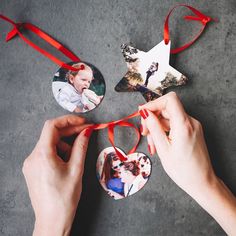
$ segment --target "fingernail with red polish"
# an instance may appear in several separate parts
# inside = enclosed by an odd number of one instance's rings
[[[86,128],[85,131],[84,136],[88,138],[90,137],[93,131],[93,129],[91,128]]]
[[[141,123],[140,128],[140,133],[144,132],[143,131],[143,127]]]
[[[150,154],[151,155],[152,155],[151,150],[151,148],[149,144],[148,145],[148,150]]]
[[[141,111],[140,109],[140,114],[144,120],[145,119],[149,116],[147,109],[146,111],[146,109],[142,109]]]

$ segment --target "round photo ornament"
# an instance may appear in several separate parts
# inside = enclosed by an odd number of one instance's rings
[[[53,94],[55,98],[59,105],[65,109],[70,112],[80,113],[84,113],[92,110],[98,106],[101,102],[105,94],[105,82],[103,77],[100,71],[94,66],[90,64],[85,62],[80,61],[78,62],[71,62],[67,64],[79,69],[77,71],[69,70],[62,67],[56,72],[53,78],[52,87]]]
[[[105,82],[103,77],[100,71],[94,66],[86,62],[84,62],[72,52],[39,28],[33,24],[27,23],[16,23],[4,15],[0,15],[0,19],[4,20],[13,25],[13,29],[7,34],[6,40],[7,42],[17,35],[25,42],[30,46],[48,58],[55,63],[61,67],[53,77],[52,88],[53,94],[55,98],[59,105],[65,109],[70,112],[80,113],[84,113],[94,109],[100,104],[105,94]],[[55,48],[72,61],[69,63],[65,63],[37,45],[23,35],[21,31],[22,29],[26,29],[34,33],[49,44]]]

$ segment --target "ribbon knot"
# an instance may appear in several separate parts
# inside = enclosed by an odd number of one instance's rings
[[[210,18],[212,17],[206,16],[202,14],[203,15],[197,16],[184,16],[184,19],[189,20],[193,20],[202,22],[202,23],[204,26],[213,19]]]
[[[211,21],[211,17],[205,16],[207,17],[202,18],[201,22],[202,22],[203,25],[205,25],[209,22]]]
[[[114,132],[114,128],[117,126],[124,127],[128,127],[133,128],[136,134],[137,138],[136,144],[133,146],[131,150],[129,150],[128,154],[134,153],[137,148],[141,136],[140,135],[139,129],[133,124],[127,121],[127,120],[131,119],[140,115],[139,112],[140,111],[137,111],[128,116],[118,120],[109,122],[108,123],[96,124],[92,126],[89,127],[90,129],[95,130],[99,130],[107,128],[108,130],[108,138],[114,149],[117,155],[121,161],[125,161],[127,160],[127,156],[125,156],[117,149],[115,145]]]
[[[166,44],[168,44],[170,40],[169,27],[169,23],[168,23],[170,15],[171,15],[174,10],[178,7],[185,7],[192,11],[195,15],[193,16],[184,16],[184,19],[188,20],[192,20],[201,22],[203,26],[199,32],[193,39],[193,40],[178,48],[172,49],[171,52],[173,54],[179,53],[180,52],[191,46],[200,36],[204,30],[208,22],[209,22],[213,19],[210,17],[205,15],[196,9],[188,5],[183,4],[179,4],[179,5],[174,6],[170,11],[166,18],[164,25],[164,40]]]
[[[23,27],[23,23],[16,23],[16,25],[17,29],[21,29]]]
[[[23,23],[14,23],[14,28],[7,34],[6,38],[6,42],[10,41],[11,39],[15,37],[18,33],[18,29],[19,30],[23,27]]]

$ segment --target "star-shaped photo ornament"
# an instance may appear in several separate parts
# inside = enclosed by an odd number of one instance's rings
[[[164,40],[147,52],[144,52],[127,44],[121,44],[122,53],[124,57],[128,67],[128,71],[118,84],[116,85],[115,90],[118,92],[123,92],[127,91],[130,92],[137,91],[141,92],[147,102],[155,99],[163,95],[164,90],[172,86],[177,86],[186,84],[187,80],[187,77],[169,65],[170,51],[170,42],[167,44],[165,44]]]

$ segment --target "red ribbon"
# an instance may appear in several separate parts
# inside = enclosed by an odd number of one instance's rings
[[[8,33],[6,39],[7,42],[18,34],[25,42],[36,50],[47,57],[60,66],[64,68],[69,70],[76,71],[84,69],[84,67],[79,68],[75,68],[61,61],[32,42],[23,36],[19,29],[23,28],[31,31],[43,39],[51,45],[60,51],[66,56],[72,60],[77,62],[81,60],[74,54],[44,32],[36,26],[29,23],[15,23],[10,19],[0,14],[0,18],[12,24],[14,29]],[[109,140],[118,156],[121,161],[126,161],[127,157],[122,154],[115,146],[114,135],[114,130],[115,126],[130,127],[134,129],[136,133],[137,139],[136,143],[133,147],[128,153],[129,154],[133,153],[136,151],[138,144],[140,140],[140,135],[139,130],[136,126],[126,120],[139,116],[139,112],[136,112],[124,118],[119,120],[106,123],[93,125],[90,129],[98,130],[108,128],[108,136]]]
[[[170,40],[169,27],[169,18],[173,11],[178,7],[182,6],[187,8],[191,10],[195,15],[196,16],[185,16],[184,19],[189,20],[199,21],[201,22],[203,26],[199,32],[194,38],[193,40],[186,44],[178,48],[174,49],[171,50],[171,53],[174,54],[178,53],[184,50],[192,45],[200,36],[204,30],[208,22],[212,21],[213,19],[210,17],[205,15],[196,9],[188,5],[182,4],[180,4],[173,7],[168,14],[165,20],[164,27],[164,38],[165,44],[168,44]]]
[[[78,57],[72,52],[66,48],[54,39],[40,29],[34,25],[29,23],[16,23],[14,22],[10,19],[3,15],[0,15],[0,18],[8,22],[13,25],[13,29],[7,34],[6,38],[6,42],[10,41],[11,39],[17,35],[19,35],[21,39],[37,51],[47,57],[61,67],[65,68],[65,69],[74,71],[83,70],[84,66],[83,65],[79,68],[74,68],[74,67],[67,64],[41,48],[25,37],[23,35],[20,31],[21,28],[27,29],[33,32],[52,46],[61,52],[73,62],[77,62],[81,61],[79,57]]]
[[[7,35],[6,40],[7,42],[17,35],[29,45],[42,54],[50,59],[61,67],[73,71],[84,70],[84,65],[79,68],[75,68],[69,65],[58,59],[29,40],[23,36],[19,29],[23,28],[31,31],[47,42],[73,61],[78,63],[80,60],[78,57],[54,39],[37,27],[29,23],[15,23],[10,19],[0,14],[0,18],[8,22],[13,25],[13,29]],[[117,154],[121,161],[125,161],[128,159],[115,147],[114,134],[114,130],[115,126],[130,127],[134,129],[137,137],[137,141],[133,148],[127,153],[129,154],[134,153],[137,147],[140,140],[140,133],[138,128],[126,120],[139,116],[139,112],[136,112],[124,118],[119,120],[106,123],[93,125],[90,129],[98,130],[108,128],[108,137],[110,142],[114,148]],[[172,8],[168,14],[165,21],[164,26],[164,40],[167,45],[170,41],[169,28],[169,18],[172,13],[174,9],[180,6],[186,7],[192,11],[196,16],[185,16],[184,18],[187,20],[191,20],[200,21],[203,25],[200,31],[194,39],[188,43],[178,48],[170,50],[172,54],[174,54],[182,51],[192,45],[200,36],[204,30],[208,22],[212,21],[212,18],[203,14],[199,11],[192,7],[184,4],[179,4]]]
[[[21,28],[28,29],[34,33],[61,52],[72,61],[77,62],[81,60],[75,54],[66,48],[39,28],[32,24],[28,23],[16,23],[10,19],[3,15],[0,15],[0,18],[8,22],[13,25],[13,29],[7,35],[6,40],[7,42],[17,35],[24,41],[29,45],[42,54],[47,57],[61,67],[65,68],[65,69],[74,71],[83,70],[84,66],[79,67],[81,68],[75,68],[67,64],[41,48],[25,37],[23,35],[20,31]],[[196,9],[188,5],[180,4],[173,7],[168,14],[165,20],[164,27],[164,40],[167,45],[170,41],[169,28],[169,18],[172,13],[176,8],[181,6],[186,7],[192,11],[196,16],[185,16],[184,19],[188,20],[192,20],[199,21],[204,25],[199,32],[192,41],[178,48],[170,50],[173,55],[180,52],[191,46],[200,36],[204,30],[208,22],[214,20],[210,17],[205,15]]]
[[[134,129],[136,133],[137,139],[136,143],[133,147],[128,153],[129,154],[131,154],[135,152],[137,148],[138,144],[140,140],[140,133],[138,128],[133,124],[126,121],[128,120],[135,117],[139,116],[139,112],[138,111],[124,118],[119,120],[106,123],[98,124],[91,126],[90,128],[94,130],[98,130],[106,128],[108,128],[108,138],[114,149],[116,153],[121,161],[126,161],[127,159],[127,157],[125,156],[116,148],[114,138],[114,130],[115,126],[128,127],[130,127]]]

